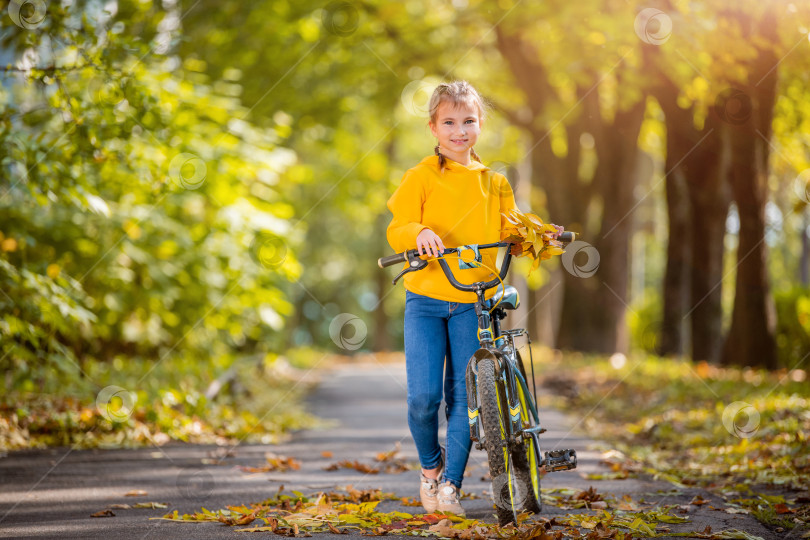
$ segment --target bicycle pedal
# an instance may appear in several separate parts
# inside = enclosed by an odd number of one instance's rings
[[[577,466],[577,460],[576,451],[572,449],[565,449],[545,452],[545,458],[543,464],[544,467],[547,472],[554,472],[573,469]]]

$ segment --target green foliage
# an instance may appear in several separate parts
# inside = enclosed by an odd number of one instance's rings
[[[161,19],[139,4],[121,3],[119,17],[98,13],[80,4],[52,7],[40,28],[29,30],[11,26],[4,33],[4,46],[17,49],[24,60],[4,72],[6,84],[0,88],[0,213],[4,216],[0,229],[0,349],[0,368],[6,374],[3,400],[8,407],[18,399],[45,404],[51,399],[30,393],[62,392],[75,383],[79,392],[68,405],[57,399],[53,407],[71,415],[93,403],[109,366],[125,363],[144,367],[196,358],[189,380],[150,380],[162,371],[146,369],[134,387],[159,387],[170,394],[212,369],[226,370],[236,354],[263,353],[282,347],[284,321],[291,311],[286,289],[301,273],[295,254],[296,240],[288,225],[294,211],[279,176],[297,160],[294,152],[282,146],[281,126],[255,127],[238,98],[238,86],[209,80],[194,62],[153,53],[161,43],[141,41]],[[245,432],[262,414],[241,419]],[[183,415],[202,414],[202,409],[187,409]],[[198,401],[191,387],[184,396]]]
[[[0,405],[0,449],[38,448],[55,445],[70,445],[83,448],[164,444],[170,440],[211,444],[235,444],[241,442],[272,443],[282,439],[288,431],[317,425],[316,419],[300,409],[300,400],[312,383],[278,357],[220,357],[202,365],[197,355],[185,354],[162,362],[129,356],[117,356],[108,363],[86,363],[85,377],[79,380],[48,378],[45,392],[16,390],[4,395]],[[132,392],[132,405],[94,399],[89,402],[86,396],[99,394],[96,386],[114,385]],[[211,374],[223,371],[229,366],[234,370],[221,391],[212,396],[207,391],[213,381]]]
[[[646,354],[656,354],[659,342],[661,329],[661,314],[662,308],[660,295],[653,291],[647,291],[642,297],[641,301],[633,305],[631,310],[628,314],[628,326],[630,331],[631,345],[632,350],[642,352]]]
[[[777,322],[776,340],[781,365],[785,367],[801,367],[810,352],[810,289],[801,287],[796,287],[786,291],[779,291],[774,294],[777,316]]]

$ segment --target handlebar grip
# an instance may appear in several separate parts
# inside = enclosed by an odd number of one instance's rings
[[[575,241],[576,237],[576,233],[572,231],[565,231],[556,239],[563,243],[567,244]]]
[[[378,259],[378,267],[383,268],[394,265],[399,263],[403,263],[407,261],[406,254],[408,252],[403,252]]]

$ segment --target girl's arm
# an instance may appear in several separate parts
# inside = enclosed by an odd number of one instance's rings
[[[400,185],[388,201],[387,206],[394,216],[387,229],[387,240],[396,253],[417,247],[417,236],[424,230],[430,228],[422,223],[422,211],[426,196],[425,181],[415,172],[407,171]]]

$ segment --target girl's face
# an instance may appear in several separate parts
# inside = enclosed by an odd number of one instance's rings
[[[441,152],[447,157],[464,165],[468,165],[470,161],[470,149],[476,144],[480,131],[480,120],[478,108],[472,103],[461,103],[457,105],[446,101],[439,104],[435,123],[431,122],[430,126],[432,134],[437,137]]]

